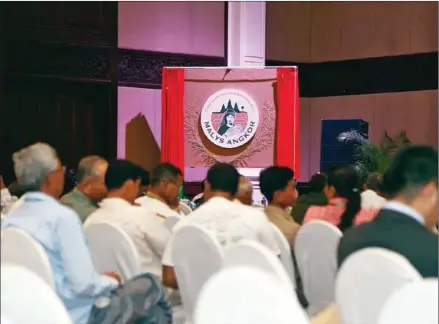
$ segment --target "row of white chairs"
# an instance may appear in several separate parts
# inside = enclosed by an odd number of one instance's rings
[[[351,307],[339,307],[343,322],[350,324],[364,324],[360,320],[366,318],[376,319],[383,302],[400,283],[414,280],[413,273],[417,273],[405,259],[388,251],[380,252],[362,257],[361,261],[352,261],[359,266],[347,275],[338,277],[346,279],[337,279],[340,287],[334,294],[336,275],[336,258],[335,253],[338,240],[341,235],[333,225],[322,222],[312,222],[302,228],[298,235],[295,248],[299,269],[304,280],[305,292],[308,298],[315,296],[317,301],[322,301],[321,308],[336,300],[339,305],[346,305],[352,303]],[[221,247],[215,238],[201,228],[190,226],[177,232],[174,253],[175,266],[187,319],[191,320],[197,296],[206,281],[221,268],[223,255]],[[139,262],[136,248],[129,237],[115,225],[102,223],[89,226],[85,230],[90,246],[93,261],[99,272],[116,271],[121,274],[123,280],[131,278],[139,272]],[[50,265],[42,247],[25,233],[17,229],[2,230],[2,242],[6,239],[9,244],[2,244],[2,264],[6,260],[26,266],[41,275],[49,285],[53,286]],[[276,235],[282,248],[281,258],[288,281],[287,285],[293,288],[294,274],[288,243],[280,232],[273,226],[273,231],[281,235]],[[393,278],[396,283],[391,290],[384,284],[384,297],[380,299],[376,297],[375,285],[370,285],[369,280],[361,287],[362,277],[377,280],[383,279],[383,274]],[[390,252],[390,261],[388,268],[400,266],[404,269],[413,269],[403,278],[396,278],[391,271],[374,273],[374,269],[386,259]],[[245,266],[257,259],[257,254],[245,253],[236,258],[237,263]],[[326,280],[321,282],[325,288],[318,291],[311,289],[315,287],[319,288],[312,278],[318,277],[323,272],[327,273]],[[365,301],[372,297],[376,302],[375,307],[364,312],[358,311],[366,307],[360,307]],[[315,245],[306,245],[306,237],[319,235]],[[357,296],[351,294],[353,282],[360,282],[360,288]],[[316,258],[319,254],[324,262],[320,262],[320,268],[316,266]],[[366,262],[371,265],[372,270],[362,271]],[[259,265],[263,264],[264,257],[259,255]],[[326,263],[327,269],[321,268]],[[31,248],[26,247],[30,242]],[[419,273],[415,279],[420,278]],[[282,260],[283,255],[287,260]],[[325,292],[328,296],[325,300]]]

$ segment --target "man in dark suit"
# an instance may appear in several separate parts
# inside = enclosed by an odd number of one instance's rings
[[[394,251],[405,257],[420,273],[424,277],[438,277],[438,236],[430,230],[438,223],[438,153],[436,149],[426,146],[417,146],[413,145],[399,151],[395,156],[391,166],[384,177],[384,188],[391,199],[383,208],[372,222],[358,226],[346,231],[340,242],[338,249],[338,258],[339,266],[351,254],[361,249],[369,247],[379,247]]]

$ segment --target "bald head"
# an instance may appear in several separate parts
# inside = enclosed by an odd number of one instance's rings
[[[382,174],[377,172],[374,172],[369,174],[365,183],[365,189],[374,190],[372,191],[378,192],[381,190],[383,181],[383,176]]]
[[[250,180],[244,176],[240,176],[239,181],[238,190],[235,197],[242,203],[246,205],[252,205],[253,201],[252,197],[253,193],[253,186]]]
[[[86,178],[99,176],[103,173],[105,174],[106,169],[108,165],[107,161],[102,157],[95,155],[91,155],[93,156],[88,156],[83,158],[79,163],[78,168],[76,174],[76,179],[78,183],[82,183]]]
[[[107,190],[105,184],[105,174],[107,170],[108,166],[108,162],[103,158],[94,154],[93,156],[88,156],[83,158],[79,163],[76,175],[77,185],[76,189],[79,190],[88,197],[91,201],[99,201],[103,199],[107,194]]]

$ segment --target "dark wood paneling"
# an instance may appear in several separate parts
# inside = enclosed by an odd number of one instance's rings
[[[120,49],[119,56],[119,67],[118,82],[120,86],[134,87],[151,88],[159,89],[161,87],[162,67],[176,67],[180,66],[189,67],[204,67],[227,66],[226,58],[221,57],[217,57],[194,55],[157,52]]]
[[[26,2],[4,2],[2,5],[3,18],[6,29],[6,35],[7,39],[30,41],[72,43],[100,45],[117,46],[117,38],[115,43],[112,27],[115,10],[117,13],[117,2],[105,2],[101,1],[87,2],[70,1],[68,2],[54,1],[47,2],[30,1]]]
[[[413,91],[438,89],[438,52],[426,53],[353,60],[313,63],[303,63],[274,61],[266,60],[266,66],[273,66],[297,65],[299,69],[299,84],[301,97],[323,97],[380,93]]]

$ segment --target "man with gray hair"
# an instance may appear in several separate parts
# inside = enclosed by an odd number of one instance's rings
[[[61,203],[75,210],[83,222],[85,221],[88,216],[98,208],[97,203],[106,197],[107,191],[105,184],[105,173],[108,167],[107,161],[101,157],[96,155],[92,155],[83,158],[79,163],[76,174],[77,186],[72,191],[61,198]]]
[[[59,203],[58,198],[62,192],[64,184],[64,169],[54,149],[46,143],[37,143],[21,150],[13,155],[14,169],[19,185],[26,190],[22,203],[11,211],[1,224],[2,229],[15,228],[23,230],[43,247],[49,260],[53,275],[55,290],[69,313],[74,324],[100,324],[117,323],[124,324],[137,322],[169,324],[173,321],[170,308],[164,296],[164,291],[158,279],[149,274],[141,275],[125,282],[123,286],[119,287],[119,276],[114,273],[98,274],[93,265],[87,245],[82,225],[75,211]]]
[[[386,204],[387,200],[381,196],[381,190],[383,179],[383,174],[376,172],[374,172],[369,174],[366,181],[364,185],[364,190],[361,194],[361,209],[380,209]]]
[[[250,180],[244,176],[240,176],[239,180],[238,189],[238,190],[235,196],[235,202],[237,202],[250,206],[253,204],[253,186]]]

